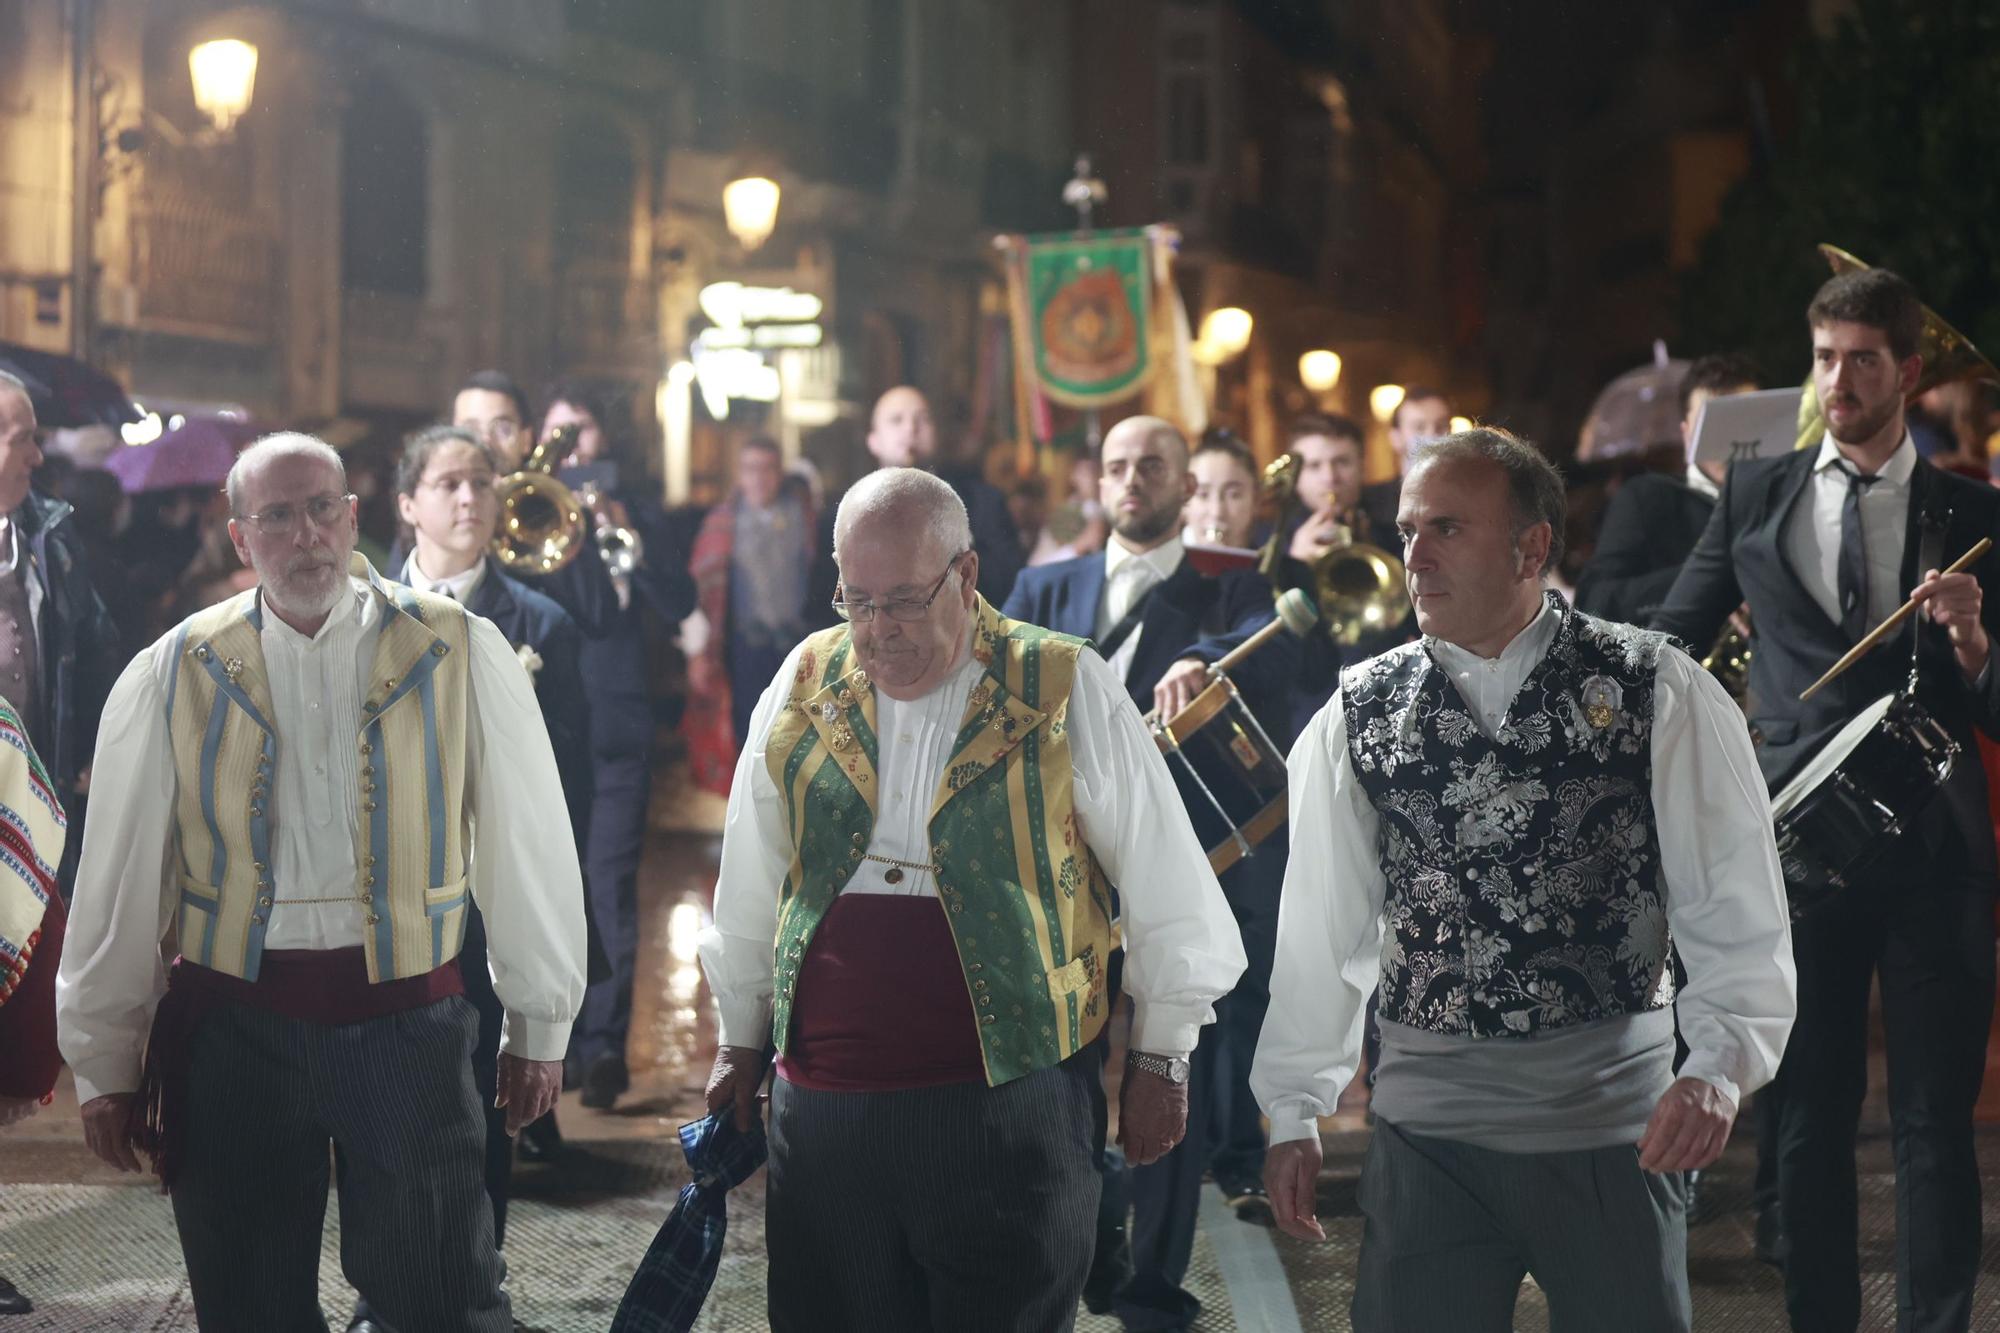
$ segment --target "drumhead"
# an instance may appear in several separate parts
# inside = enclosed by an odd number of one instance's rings
[[[1810,793],[1831,776],[1885,716],[1898,696],[1890,694],[1881,697],[1853,719],[1812,757],[1772,801],[1773,818],[1782,818]]]

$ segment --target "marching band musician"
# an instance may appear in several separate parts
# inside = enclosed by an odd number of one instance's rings
[[[1502,431],[1478,428],[1429,444],[1404,480],[1399,517],[1409,587],[1424,638],[1351,667],[1290,756],[1292,854],[1284,890],[1271,1002],[1252,1078],[1272,1128],[1266,1179],[1278,1224],[1296,1237],[1324,1239],[1313,1208],[1321,1155],[1316,1118],[1331,1112],[1357,1064],[1365,996],[1379,981],[1382,1051],[1359,1199],[1365,1221],[1352,1314],[1356,1329],[1508,1330],[1522,1275],[1536,1277],[1558,1328],[1687,1329],[1691,1317],[1681,1176],[1721,1153],[1739,1100],[1775,1070],[1793,1011],[1787,920],[1773,835],[1741,714],[1716,682],[1662,636],[1575,613],[1543,585],[1559,556],[1566,506],[1561,476],[1536,450]],[[1688,969],[1678,1014],[1692,1053],[1675,1078],[1673,948]]]
[[[1940,577],[1938,570],[1986,536],[2000,536],[2000,496],[1919,459],[1904,421],[1905,398],[1922,373],[1923,307],[1908,282],[1883,269],[1836,276],[1820,288],[1807,313],[1813,348],[1812,388],[1827,427],[1818,447],[1732,465],[1708,526],[1652,623],[1690,644],[1711,643],[1727,614],[1745,601],[1758,634],[1749,677],[1762,772],[1775,791],[1851,719],[1904,685],[1914,648],[1920,659],[1918,702],[1973,756],[1975,728],[2000,736],[2000,684],[1989,657],[2000,614],[1983,590],[2000,576],[2000,552],[1989,553],[1968,572]],[[1898,1307],[1904,1329],[1966,1329],[1981,1253],[1981,1203],[1971,1117],[1983,1076],[1994,987],[1995,852],[1981,764],[1958,761],[1941,793],[1871,870],[1795,926],[1800,1010],[1793,1040],[1780,1074],[1779,1191],[1789,1249],[1784,1279],[1794,1329],[1853,1330],[1861,1318],[1855,1140],[1866,1084],[1870,984],[1879,977],[1898,1185]],[[1805,703],[1798,695],[1913,591],[1924,612]]]
[[[810,636],[790,654],[756,708],[732,786],[712,926],[699,945],[722,1027],[707,1101],[749,1127],[771,1040],[779,1051],[771,1108],[767,1225],[771,1326],[776,1330],[1060,1330],[1070,1328],[1090,1261],[1103,1116],[1098,1039],[1115,998],[1107,958],[1122,934],[1136,1055],[1122,1086],[1120,1140],[1137,1164],[1170,1151],[1188,1126],[1186,1056],[1245,961],[1225,903],[1189,825],[1175,808],[1166,765],[1117,679],[1082,641],[1001,616],[976,593],[979,561],[965,507],[948,483],[917,468],[885,468],[860,479],[840,501],[835,526],[840,627]]]
[[[1140,710],[1156,709],[1162,721],[1180,712],[1209,682],[1208,666],[1274,619],[1272,588],[1251,570],[1204,578],[1187,559],[1179,531],[1181,512],[1195,485],[1185,440],[1171,423],[1141,415],[1114,424],[1102,443],[1100,496],[1113,528],[1105,552],[1023,570],[1002,614],[1092,640]],[[1261,1123],[1248,1087],[1249,1063],[1263,1019],[1284,862],[1282,842],[1274,837],[1220,877],[1250,964],[1235,989],[1217,1005],[1217,1020],[1192,1056],[1188,1140],[1162,1163],[1132,1172],[1134,1274],[1113,1297],[1103,1289],[1114,1276],[1102,1257],[1085,1297],[1095,1309],[1112,1303],[1127,1329],[1140,1330],[1186,1328],[1200,1306],[1181,1285],[1189,1261],[1203,1171],[1212,1167],[1217,1186],[1238,1211],[1263,1207]],[[1254,712],[1273,721],[1282,718],[1299,657],[1297,640],[1281,634],[1231,674]],[[1183,788],[1183,801],[1203,846],[1214,846],[1230,833],[1200,793]],[[1107,1218],[1100,1256],[1118,1245]]]

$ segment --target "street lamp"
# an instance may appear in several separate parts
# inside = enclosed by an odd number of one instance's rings
[[[727,228],[745,251],[753,251],[762,245],[774,231],[780,200],[780,187],[773,179],[760,176],[749,176],[730,181],[723,190],[723,204]]]
[[[1371,412],[1377,420],[1386,424],[1390,422],[1405,396],[1405,386],[1394,384],[1382,384],[1369,391],[1369,401]]]
[[[1212,365],[1219,365],[1241,354],[1248,346],[1254,325],[1252,314],[1239,307],[1222,307],[1209,312],[1203,319],[1193,352],[1196,360]]]
[[[189,64],[195,105],[210,120],[219,134],[227,134],[236,120],[248,110],[253,96],[259,50],[254,45],[238,39],[216,39],[197,44],[189,51]]]
[[[1342,367],[1342,360],[1338,353],[1324,349],[1314,349],[1303,353],[1299,360],[1299,372],[1302,385],[1315,394],[1330,392],[1338,383]]]

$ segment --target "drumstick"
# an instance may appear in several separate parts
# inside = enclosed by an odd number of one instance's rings
[[[1825,674],[1799,695],[1799,701],[1806,701],[1875,647],[1916,609],[1918,602],[1913,597],[1862,639],[1830,668]],[[1991,538],[1981,538],[1974,546],[1943,572],[1941,576],[1960,572],[1992,548]]]
[[[1280,596],[1275,603],[1276,617],[1210,667],[1211,675],[1225,673],[1260,648],[1275,635],[1285,631],[1302,638],[1319,618],[1317,607],[1309,595],[1299,589],[1292,589]],[[1157,708],[1144,714],[1144,720],[1150,723],[1157,720]]]

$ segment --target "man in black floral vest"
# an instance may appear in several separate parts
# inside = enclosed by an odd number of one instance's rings
[[[1786,904],[1762,782],[1742,717],[1724,690],[1662,635],[1578,614],[1542,586],[1559,556],[1566,507],[1561,476],[1534,448],[1501,431],[1480,427],[1429,445],[1405,480],[1397,522],[1422,639],[1349,668],[1290,756],[1292,846],[1268,1013],[1251,1080],[1272,1125],[1266,1179],[1279,1225],[1298,1237],[1324,1238],[1312,1208],[1321,1152],[1316,1126],[1354,1073],[1367,991],[1379,983],[1383,1057],[1371,1104],[1378,1119],[1358,1191],[1365,1222],[1352,1314],[1355,1329],[1508,1330],[1521,1278],[1531,1273],[1548,1297],[1553,1327],[1685,1330],[1690,1324],[1683,1175],[1720,1155],[1742,1096],[1772,1076],[1796,1011]],[[1675,1077],[1675,1008],[1691,1054]],[[1688,978],[1677,995],[1671,958],[1677,948]]]

